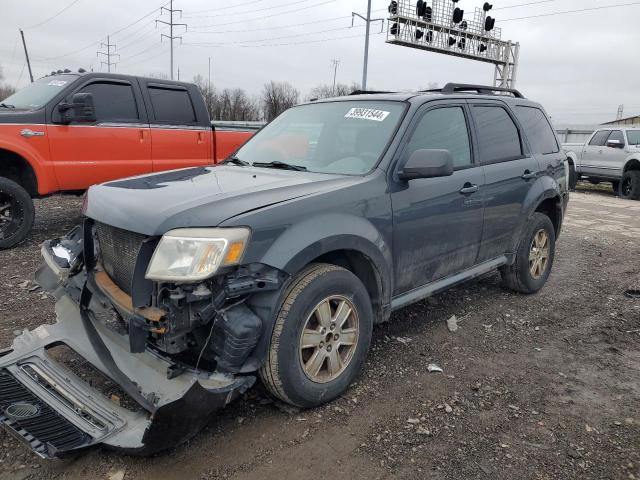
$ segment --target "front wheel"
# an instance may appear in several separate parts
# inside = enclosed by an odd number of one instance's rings
[[[576,169],[574,164],[570,163],[569,166],[569,173],[568,184],[569,190],[574,191],[577,185],[577,181],[578,181]]]
[[[525,230],[516,254],[515,263],[500,268],[503,281],[506,287],[518,292],[528,294],[535,293],[543,287],[547,280],[553,264],[555,253],[555,228],[547,215],[535,212],[531,218]]]
[[[329,264],[315,264],[299,273],[288,287],[276,319],[267,360],[259,372],[262,382],[273,395],[283,401],[302,408],[314,407],[330,401],[343,393],[361,371],[367,355],[372,333],[373,313],[370,299],[367,290],[359,279],[346,269]]]
[[[5,249],[13,247],[25,238],[33,225],[35,214],[34,206],[31,197],[25,189],[11,180],[4,178],[0,178],[0,249]]]

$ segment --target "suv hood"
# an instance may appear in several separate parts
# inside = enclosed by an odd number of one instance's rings
[[[126,230],[152,236],[161,235],[172,229],[190,227],[215,227],[228,219],[247,212],[338,187],[362,179],[350,176],[234,166],[199,167],[165,172],[126,179],[94,186],[89,189],[84,207],[84,214],[97,221]]]

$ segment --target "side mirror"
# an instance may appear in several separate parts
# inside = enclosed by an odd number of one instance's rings
[[[453,158],[451,154],[448,150],[429,149],[422,149],[414,151],[399,173],[399,179],[406,181],[421,178],[429,178],[449,176],[453,174],[454,170],[453,163]]]
[[[624,143],[619,140],[612,139],[607,141],[606,146],[612,148],[624,148]]]
[[[96,121],[95,111],[93,99],[93,95],[90,93],[77,93],[73,95],[71,103],[65,102],[58,104],[58,110],[61,114],[63,123],[67,124],[73,122],[79,122],[90,123]]]

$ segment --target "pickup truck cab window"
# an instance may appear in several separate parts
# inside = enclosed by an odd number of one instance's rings
[[[78,93],[92,93],[97,122],[137,122],[139,119],[139,113],[133,89],[131,85],[127,83],[96,82],[85,86]]]
[[[410,140],[404,157],[409,158],[414,151],[421,149],[441,149],[448,150],[453,156],[454,168],[462,168],[469,167],[472,163],[470,141],[466,118],[462,106],[437,108],[425,113],[420,120]]]
[[[384,101],[340,101],[298,106],[286,111],[258,133],[235,153],[237,158],[254,165],[281,168],[300,168],[311,172],[358,175],[367,173],[375,167],[390,141],[405,110],[404,102]]]
[[[591,146],[604,146],[608,137],[609,137],[610,131],[608,130],[601,130],[596,133],[589,142],[590,147]]]
[[[72,83],[79,78],[75,75],[56,75],[55,78],[51,77],[44,77],[32,83],[3,100],[2,103],[13,109],[20,110],[35,110],[41,108]]]
[[[476,105],[473,109],[478,140],[480,160],[484,164],[490,164],[513,160],[521,158],[523,154],[520,135],[517,127],[511,117],[503,107],[499,106],[492,106]]]
[[[551,154],[559,152],[559,147],[554,133],[544,113],[540,109],[526,106],[516,106],[515,113],[518,119],[526,130],[530,145],[534,154]]]
[[[164,123],[169,123],[179,125],[191,124],[196,122],[196,116],[189,94],[186,89],[164,88],[157,86],[149,86],[148,89],[156,121]]]

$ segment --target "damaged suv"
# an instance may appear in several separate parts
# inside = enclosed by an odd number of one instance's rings
[[[417,93],[362,93],[292,107],[254,136],[221,165],[186,169],[111,182],[90,188],[83,207],[85,221],[65,237],[42,244],[43,265],[36,275],[39,283],[56,297],[57,322],[17,335],[11,347],[0,352],[0,421],[42,456],[52,458],[99,443],[138,454],[153,453],[189,439],[220,409],[251,387],[258,377],[276,398],[302,408],[317,406],[340,396],[363,368],[375,324],[389,319],[392,311],[498,268],[507,286],[524,294],[538,291],[548,279],[567,203],[567,163],[542,108],[516,91],[451,83],[441,90]],[[83,365],[122,389],[115,399],[51,352],[60,345],[81,358]]]

